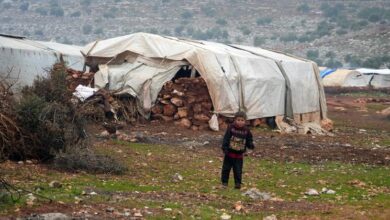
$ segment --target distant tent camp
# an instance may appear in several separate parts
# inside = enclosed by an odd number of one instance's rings
[[[116,91],[120,94],[127,93],[138,98],[142,104],[142,109],[147,113],[154,104],[158,94],[165,82],[172,80],[180,69],[185,66],[191,66],[206,82],[215,112],[229,117],[239,110],[246,110],[249,119],[285,115],[293,117],[297,114],[317,113],[318,119],[326,117],[326,106],[324,92],[321,82],[317,65],[313,62],[284,54],[253,47],[236,45],[228,45],[212,42],[189,40],[143,33],[134,34],[90,43],[82,51],[86,59],[86,64],[93,68],[98,66],[99,70],[95,75],[95,86]]]
[[[358,69],[354,70],[344,69],[338,69],[334,71],[329,71],[325,70],[321,71],[322,75],[323,81],[324,86],[329,87],[368,87],[370,86],[376,88],[381,88],[390,87],[390,70],[386,69],[381,70],[369,69]]]
[[[361,68],[355,70],[363,74],[369,78],[369,85],[375,88],[390,88],[390,69],[373,69]]]
[[[79,70],[82,70],[84,65],[84,59],[80,52],[81,47],[71,45],[67,45],[53,42],[46,42],[29,40],[23,37],[19,37],[6,35],[0,35],[0,74],[8,74],[15,80],[17,80],[18,86],[31,85],[34,79],[38,75],[45,74],[45,71],[49,69],[53,64],[59,61],[61,57],[67,64],[71,68]]]

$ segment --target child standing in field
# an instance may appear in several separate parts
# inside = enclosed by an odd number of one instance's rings
[[[227,129],[224,136],[223,140],[222,149],[224,153],[224,159],[222,169],[221,180],[223,187],[228,185],[230,170],[233,168],[234,179],[235,183],[235,189],[241,189],[242,179],[243,155],[247,148],[254,149],[253,138],[249,128],[246,127],[246,116],[245,112],[237,112],[234,117],[234,121]]]

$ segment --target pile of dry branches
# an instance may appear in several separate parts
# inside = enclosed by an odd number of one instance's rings
[[[10,73],[5,74],[1,74],[0,77],[0,161],[6,159],[10,155],[20,153],[20,146],[24,146],[24,139],[20,128],[17,124],[16,119],[16,115],[13,108],[14,104],[14,99],[12,90],[11,90],[14,85],[10,80]]]

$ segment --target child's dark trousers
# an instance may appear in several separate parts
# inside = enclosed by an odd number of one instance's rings
[[[235,185],[241,185],[242,178],[243,158],[232,158],[226,155],[225,155],[222,168],[221,180],[222,184],[227,185],[229,178],[230,171],[233,167],[234,181],[235,179]]]

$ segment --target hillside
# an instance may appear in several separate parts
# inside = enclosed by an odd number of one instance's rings
[[[250,45],[287,52],[314,60],[319,64],[334,67],[340,66],[349,67],[370,67],[377,68],[390,66],[390,2],[385,0],[365,1],[359,1],[281,0],[277,1],[267,0],[201,0],[197,1],[181,0],[153,0],[149,1],[133,0],[15,0],[0,0],[0,33],[25,36],[36,40],[52,40],[63,43],[83,45],[97,39],[102,39],[124,35],[142,31],[159,34],[228,43]]]

